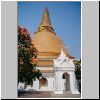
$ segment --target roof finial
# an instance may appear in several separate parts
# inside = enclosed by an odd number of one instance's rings
[[[41,23],[40,24],[38,30],[39,31],[43,30],[43,27],[47,28],[47,26],[49,30],[54,31],[52,26],[51,23],[49,15],[49,12],[47,6],[45,6],[44,14],[43,14]]]
[[[45,15],[48,16],[49,16],[49,14],[47,6],[45,6],[44,15],[45,17]]]

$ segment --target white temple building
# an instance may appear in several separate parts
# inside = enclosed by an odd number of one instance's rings
[[[63,94],[63,91],[71,91],[73,95],[74,94],[79,94],[79,92],[77,88],[76,80],[75,75],[75,65],[74,65],[72,60],[67,57],[66,56],[63,51],[62,49],[61,53],[58,58],[53,60],[54,63],[53,72],[46,73],[42,73],[43,75],[43,76],[39,81],[38,79],[35,81],[33,81],[33,86],[30,86],[25,89],[34,89],[38,91],[54,91],[55,94]],[[41,81],[44,80],[44,85],[41,85],[40,81]],[[47,68],[43,67],[41,68],[40,69],[40,70],[44,70]],[[21,82],[20,85],[21,86],[24,88],[24,83],[22,84]]]
[[[55,94],[63,94],[63,92],[64,90],[69,91],[70,91],[74,94],[79,94],[77,87],[75,75],[74,70],[75,72],[75,65],[74,65],[72,60],[67,57],[66,56],[63,51],[62,49],[61,53],[58,58],[53,60],[54,61],[54,65],[53,72],[51,73],[43,73],[43,77],[46,79],[45,82],[46,84],[40,87],[39,84],[39,80],[34,81],[33,89],[35,89],[41,91],[54,91]],[[43,71],[45,68],[44,66]]]

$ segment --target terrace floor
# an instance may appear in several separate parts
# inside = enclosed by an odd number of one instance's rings
[[[18,94],[18,98],[81,98],[81,94],[73,94],[69,91],[64,91],[64,94],[54,94],[53,91],[19,91]]]

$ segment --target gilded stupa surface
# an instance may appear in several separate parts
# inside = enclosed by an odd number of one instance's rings
[[[44,11],[44,13],[42,17],[42,20],[37,30],[34,34],[32,38],[32,42],[35,46],[37,49],[39,53],[38,55],[39,63],[38,61],[38,66],[48,66],[53,67],[53,59],[57,58],[59,55],[62,49],[64,50],[64,52],[68,58],[73,59],[74,57],[70,55],[70,54],[66,48],[65,48],[63,43],[62,41],[57,35],[54,31],[53,27],[52,27],[50,19],[49,14],[47,7],[46,7]]]

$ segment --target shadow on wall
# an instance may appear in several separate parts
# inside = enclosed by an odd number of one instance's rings
[[[47,87],[48,86],[48,82],[46,78],[42,77],[39,81],[39,89],[41,89],[43,87]]]
[[[65,90],[66,91],[70,91],[70,82],[69,77],[70,77],[68,73],[66,71],[64,74],[63,72],[62,79],[65,79],[65,84],[64,82]]]

